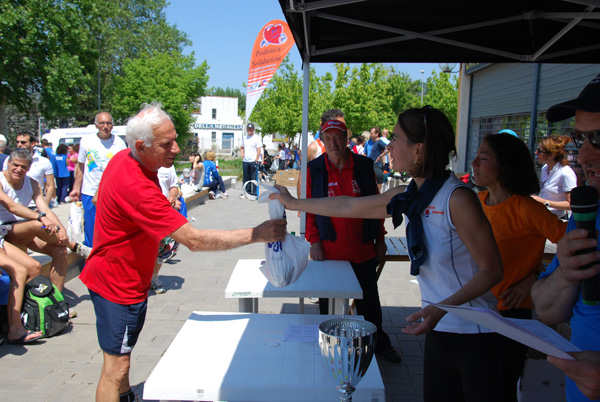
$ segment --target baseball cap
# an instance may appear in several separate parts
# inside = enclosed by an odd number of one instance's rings
[[[0,142],[8,143],[7,142],[7,141],[6,137],[2,134],[0,134]]]
[[[331,129],[336,129],[345,133],[347,132],[347,128],[344,122],[337,120],[328,120],[322,127],[321,132],[323,133]]]
[[[248,123],[247,125],[247,129],[248,128],[254,129],[255,128],[253,123]]]
[[[185,177],[189,177],[190,175],[190,169],[188,168],[184,168],[183,171],[183,176]]]
[[[577,98],[553,106],[549,108],[546,114],[547,120],[550,122],[557,122],[574,116],[576,111],[582,111],[592,113],[600,113],[600,73],[583,89]]]

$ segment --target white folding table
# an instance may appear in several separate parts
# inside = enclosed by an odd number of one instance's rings
[[[296,282],[286,287],[278,288],[270,284],[267,279],[260,270],[260,267],[266,260],[254,259],[239,259],[236,265],[225,290],[225,298],[239,298],[239,312],[258,312],[258,299],[268,297],[299,297],[300,314],[304,312],[304,298],[308,297],[323,298],[330,298],[329,314],[341,314],[343,304],[345,312],[349,312],[348,299],[363,299],[362,290],[349,262],[345,261],[316,261],[310,260],[305,270]],[[338,306],[337,310],[335,299],[342,299]]]
[[[333,317],[318,315],[227,313],[195,311],[187,320],[145,383],[143,397],[147,400],[183,401],[276,402],[326,402],[339,401],[339,393],[332,377],[323,364],[318,341],[287,342],[282,339],[288,325],[313,326]],[[385,389],[375,356],[369,368],[353,395],[354,402],[385,402]]]

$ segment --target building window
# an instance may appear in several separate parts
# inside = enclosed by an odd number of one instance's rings
[[[214,109],[213,107],[212,112],[212,118],[214,121],[217,117],[217,109]]]
[[[211,143],[214,144],[217,142],[217,137],[216,135],[217,133],[213,131],[211,134]]]
[[[467,170],[477,155],[477,151],[481,143],[485,137],[490,134],[495,134],[504,129],[511,129],[520,136],[518,137],[528,145],[530,133],[530,113],[525,113],[521,114],[503,115],[484,117],[471,119],[470,130],[468,138],[467,151]]]

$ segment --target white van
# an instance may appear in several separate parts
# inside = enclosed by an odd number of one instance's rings
[[[51,129],[49,133],[43,134],[42,139],[48,140],[51,144],[53,150],[55,151],[59,144],[73,145],[80,143],[82,137],[88,135],[92,135],[98,132],[97,128],[93,124],[86,127],[74,128],[65,128]],[[119,136],[125,141],[125,130],[126,126],[113,126],[112,134]]]

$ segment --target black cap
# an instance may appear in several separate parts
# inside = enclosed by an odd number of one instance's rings
[[[247,129],[248,128],[254,129],[255,128],[253,123],[248,123],[247,125]]]
[[[583,89],[577,98],[553,106],[548,109],[546,116],[549,122],[557,122],[574,116],[576,111],[582,111],[592,113],[600,113],[600,73]]]

